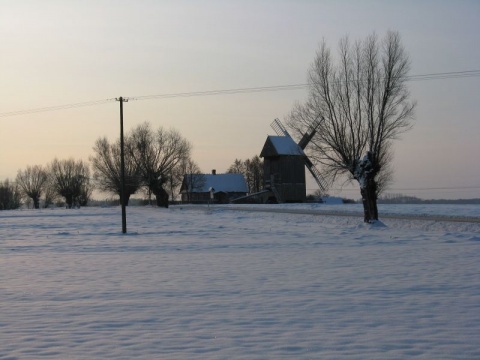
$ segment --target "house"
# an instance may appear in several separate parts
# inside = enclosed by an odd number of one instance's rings
[[[264,157],[264,183],[266,188],[271,190],[276,198],[277,202],[304,202],[306,198],[305,158],[306,156],[301,147],[289,136],[268,136],[261,152],[260,157]]]
[[[248,187],[244,177],[242,174],[217,174],[213,169],[211,174],[186,174],[183,179],[180,191],[182,202],[199,203],[206,203],[211,201],[217,203],[228,203],[232,200],[246,195],[248,191]],[[213,199],[211,199],[211,193],[213,193]]]

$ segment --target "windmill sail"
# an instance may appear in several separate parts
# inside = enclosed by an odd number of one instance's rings
[[[323,177],[318,170],[307,156],[305,156],[305,164],[308,169],[312,175],[316,182],[322,192],[326,192],[327,188],[328,190],[328,185],[326,181]]]
[[[308,144],[312,139],[316,133],[317,129],[320,125],[323,119],[323,117],[317,117],[313,122],[308,131],[304,134],[302,138],[298,144],[301,148],[303,150],[305,149]]]
[[[280,136],[287,136],[291,138],[291,136],[283,125],[277,117],[271,124],[272,129]]]

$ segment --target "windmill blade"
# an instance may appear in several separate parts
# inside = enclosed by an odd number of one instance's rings
[[[272,129],[280,136],[287,136],[291,138],[290,134],[288,132],[284,126],[277,117],[271,124]]]
[[[321,191],[325,192],[328,188],[328,186],[327,182],[323,177],[315,166],[307,156],[305,156],[305,164],[308,169],[317,183]]]
[[[320,116],[318,116],[312,123],[309,128],[307,132],[304,134],[302,138],[298,144],[301,148],[303,150],[305,149],[308,144],[312,139],[316,133],[317,129],[320,125],[324,118]]]

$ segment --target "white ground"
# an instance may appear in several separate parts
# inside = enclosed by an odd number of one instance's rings
[[[121,235],[120,208],[95,208],[0,212],[0,359],[357,359],[480,359],[480,223],[467,223],[386,219],[375,226],[363,225],[361,215],[353,217],[236,211],[221,207],[195,209],[177,206],[166,209],[150,208],[127,208],[128,235]],[[480,218],[480,206],[418,207],[403,205],[398,209],[380,206],[381,213],[440,214]],[[357,205],[345,209],[359,212]],[[303,205],[310,210],[321,205]],[[343,210],[342,205],[334,205],[332,209]],[[272,206],[280,210],[288,207]]]

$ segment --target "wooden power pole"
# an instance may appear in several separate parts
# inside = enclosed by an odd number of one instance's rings
[[[120,199],[122,211],[122,231],[124,234],[127,232],[126,219],[126,212],[125,189],[125,170],[124,147],[124,141],[123,118],[123,103],[129,100],[122,97],[120,97],[115,100],[120,102],[120,143],[121,169],[121,194]]]

